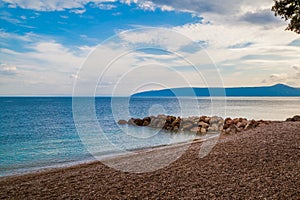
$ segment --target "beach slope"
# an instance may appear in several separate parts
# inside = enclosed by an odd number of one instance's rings
[[[48,199],[59,198],[116,199],[167,199],[171,198],[202,199],[243,199],[247,198],[270,199],[300,199],[299,189],[300,181],[300,122],[271,122],[273,123],[252,130],[242,132],[235,135],[221,136],[218,143],[206,157],[199,159],[199,151],[202,143],[196,142],[177,160],[166,167],[153,172],[138,174],[121,172],[108,167],[99,162],[52,170],[19,176],[0,178],[0,199]],[[155,152],[158,156],[164,151],[163,147]]]

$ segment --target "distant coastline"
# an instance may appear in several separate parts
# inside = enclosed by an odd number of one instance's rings
[[[132,97],[174,97],[178,96],[183,97],[195,97],[193,96],[202,97],[219,97],[223,96],[232,97],[300,97],[300,88],[295,88],[287,85],[281,84],[277,84],[272,86],[250,87],[241,87],[223,88],[219,87],[211,88],[197,88],[193,87],[187,88],[189,87],[181,88],[174,88],[159,90],[146,91],[133,94]]]

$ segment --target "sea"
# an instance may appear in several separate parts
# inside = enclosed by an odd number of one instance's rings
[[[99,158],[103,158],[117,155],[121,153],[133,151],[140,149],[183,142],[192,140],[197,136],[190,134],[183,134],[169,133],[146,127],[136,127],[124,125],[118,125],[118,120],[148,116],[162,114],[179,116],[184,117],[205,115],[210,116],[233,117],[244,117],[248,119],[281,120],[300,114],[300,97],[255,97],[199,98],[193,98],[185,97],[179,98],[113,97],[16,97],[0,97],[0,177],[33,172],[51,168],[68,166],[92,161]]]

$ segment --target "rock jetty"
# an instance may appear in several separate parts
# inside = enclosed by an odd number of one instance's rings
[[[119,120],[117,124],[124,125],[126,124],[134,126],[145,126],[153,128],[160,129],[167,131],[176,132],[189,132],[199,134],[203,134],[222,131],[222,133],[229,134],[234,134],[240,132],[244,130],[253,129],[260,126],[271,123],[269,121],[259,120],[260,121],[253,120],[249,120],[245,118],[235,118],[233,119],[229,118],[223,119],[222,117],[214,116],[211,117],[207,116],[193,116],[185,118],[178,117],[167,115],[161,114],[156,116],[151,116],[143,118],[132,118],[127,121],[125,120]]]
[[[287,118],[286,121],[293,122],[295,122],[300,121],[300,116],[299,115],[295,115],[295,116],[291,118]]]

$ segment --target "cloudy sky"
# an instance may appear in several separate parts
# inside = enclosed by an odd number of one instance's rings
[[[158,89],[167,87],[204,86],[224,86],[228,87],[270,85],[278,83],[284,83],[293,86],[300,87],[300,36],[295,33],[284,30],[287,24],[270,11],[273,1],[269,0],[252,1],[248,0],[229,0],[225,2],[218,0],[154,0],[150,1],[136,0],[48,0],[1,0],[0,8],[0,95],[71,95],[74,90],[78,94],[89,95],[93,93],[97,95],[126,95],[147,89]]]

